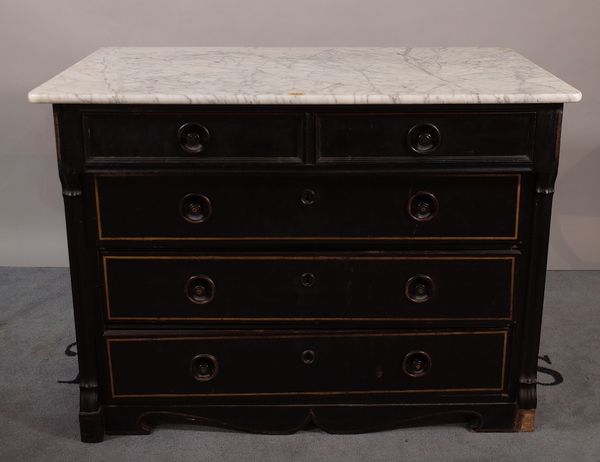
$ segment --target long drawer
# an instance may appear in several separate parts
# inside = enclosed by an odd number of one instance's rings
[[[385,332],[356,333],[326,332],[318,334],[249,332],[243,333],[182,333],[152,337],[145,333],[121,335],[109,333],[106,339],[109,373],[108,399],[162,398],[202,398],[236,396],[258,397],[262,396],[325,395],[384,395],[408,393],[434,393],[461,392],[502,394],[506,389],[508,331],[491,331]]]
[[[274,254],[203,254],[199,255],[165,254],[103,254],[102,259],[106,314],[107,321],[247,322],[284,321],[305,322],[333,320],[357,321],[366,320],[509,320],[512,316],[519,269],[519,254],[500,255],[457,253],[443,254],[379,253]]]
[[[518,240],[522,198],[527,188],[520,187],[524,177],[518,173],[492,174],[432,174],[392,175],[364,173],[278,174],[198,174],[192,175],[99,175],[94,178],[98,238],[103,241],[114,240],[434,240]]]

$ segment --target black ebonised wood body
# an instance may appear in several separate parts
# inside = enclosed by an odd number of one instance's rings
[[[331,433],[354,433],[411,425],[464,421],[479,430],[529,430],[536,403],[535,387],[552,194],[557,170],[562,104],[533,105],[323,106],[248,106],[54,105],[59,167],[65,203],[81,381],[81,440],[102,441],[104,433],[144,433],[162,421],[196,422],[261,433],[291,433],[311,422]]]

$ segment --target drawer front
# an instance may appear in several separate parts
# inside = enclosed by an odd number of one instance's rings
[[[304,115],[300,113],[214,114],[130,113],[89,112],[84,115],[85,150],[88,161],[106,161],[129,160],[137,162],[175,160],[179,162],[187,160],[198,162],[244,161],[302,163],[304,150]]]
[[[381,161],[406,160],[410,158],[420,161],[438,158],[448,160],[454,158],[471,159],[475,157],[514,157],[514,160],[531,161],[535,126],[535,113],[500,113],[422,114],[376,114],[320,114],[317,118],[317,157],[320,162],[369,161]]]
[[[517,256],[417,255],[384,254],[376,256],[366,254],[313,256],[312,255],[144,255],[103,255],[103,264],[106,314],[109,321],[201,321],[206,322],[245,321],[317,321],[337,320],[350,321],[373,320],[455,320],[510,319],[512,314]]]
[[[305,175],[271,175],[246,173],[242,175],[226,175],[220,174],[187,176],[121,175],[95,177],[98,234],[100,240],[222,240],[231,239],[278,240],[430,240],[477,239],[514,240],[518,238],[522,178],[520,174],[426,175],[339,174]]]
[[[113,337],[106,340],[109,365],[110,398],[169,398],[236,396],[383,394],[406,393],[466,392],[501,393],[506,387],[507,331],[482,331],[478,332],[380,333],[363,334],[326,332],[322,334],[258,334],[172,337]]]

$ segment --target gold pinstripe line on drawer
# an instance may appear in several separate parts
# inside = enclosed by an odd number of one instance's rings
[[[327,338],[370,337],[417,336],[482,335],[503,335],[502,367],[501,368],[500,385],[496,387],[462,388],[440,388],[393,390],[367,390],[294,392],[229,393],[157,393],[135,394],[115,394],[114,377],[112,368],[111,343],[170,341],[193,341],[246,339],[253,338],[257,340],[296,338],[314,338],[319,336],[313,334],[285,335],[271,335],[251,337],[247,336],[184,337],[170,337],[148,338],[143,337],[117,338],[106,338],[106,344],[109,367],[109,376],[112,398],[175,397],[221,397],[264,396],[323,396],[348,395],[393,394],[437,392],[500,392],[505,389],[508,331],[470,331],[430,332],[379,333],[367,334],[354,333],[344,334],[327,334]]]
[[[143,241],[147,240],[158,241],[281,241],[285,240],[308,241],[316,240],[321,241],[379,241],[383,240],[398,241],[416,241],[439,240],[449,241],[454,240],[514,240],[518,238],[518,232],[520,209],[521,183],[522,175],[518,173],[468,174],[429,174],[423,176],[454,177],[515,177],[517,181],[516,189],[515,224],[514,231],[512,236],[420,236],[353,237],[342,236],[334,237],[306,237],[300,236],[278,237],[249,237],[245,236],[237,237],[151,237],[147,236],[131,237],[108,237],[103,235],[98,187],[98,178],[122,176],[148,176],[141,174],[122,174],[106,174],[94,176],[94,186],[96,205],[96,214],[98,238],[101,241]]]
[[[317,255],[313,256],[273,255],[240,256],[222,255],[186,256],[177,255],[173,256],[138,256],[116,255],[102,255],[102,262],[107,320],[130,321],[141,320],[162,321],[227,321],[231,322],[240,321],[420,321],[465,320],[469,321],[496,320],[511,320],[513,315],[514,303],[515,269],[516,256],[382,256],[378,257],[353,255],[345,256],[327,256]],[[396,316],[398,317],[204,317],[200,316],[182,317],[163,316],[159,317],[129,316],[113,316],[111,312],[110,295],[108,280],[108,269],[107,264],[108,260],[272,260],[276,261],[285,260],[369,260],[373,261],[400,260],[437,260],[452,261],[471,260],[475,261],[488,260],[496,260],[501,261],[510,260],[511,266],[509,306],[509,317],[415,317],[411,318]]]

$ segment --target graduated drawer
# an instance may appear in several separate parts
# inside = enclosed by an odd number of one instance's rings
[[[243,174],[149,175],[100,175],[95,177],[95,188],[98,234],[99,240],[406,240],[434,240],[473,239],[514,240],[518,238],[522,191],[522,174],[467,174],[391,175],[370,173],[262,174],[248,172]]]
[[[326,321],[509,320],[512,316],[519,259],[517,255],[470,255],[466,254],[426,255],[383,253],[304,255],[300,254],[190,255],[102,255],[106,315],[107,321],[216,322],[303,322]]]
[[[508,331],[501,330],[484,331],[396,332],[344,333],[339,332],[297,333],[239,332],[204,334],[193,332],[156,336],[140,333],[107,335],[106,342],[109,371],[108,399],[161,398],[259,397],[280,396],[390,395],[408,393],[438,393],[459,392],[502,394],[506,389]]]
[[[302,163],[304,151],[304,114],[267,112],[253,113],[234,112],[230,113],[217,112],[213,113],[135,112],[98,112],[90,111],[83,114],[86,159],[90,162],[108,162],[129,161],[139,163],[150,162],[189,161],[210,163],[229,162]]]
[[[429,159],[452,160],[480,158],[512,158],[512,160],[531,161],[533,147],[535,120],[535,112],[517,112],[405,113],[323,113],[317,115],[317,135],[316,142],[318,163],[360,161],[388,162],[413,158],[421,161]]]

